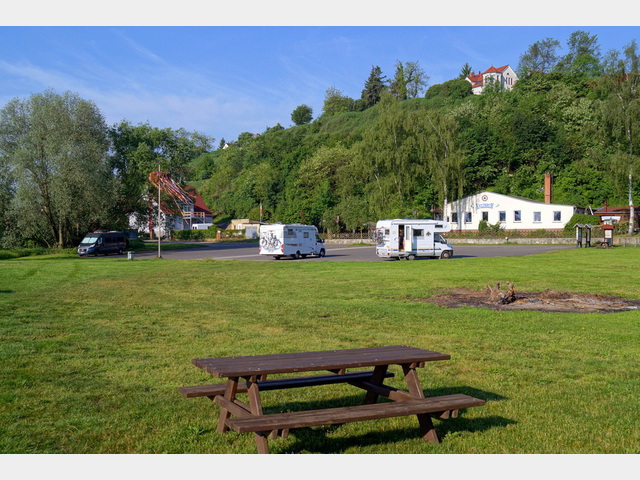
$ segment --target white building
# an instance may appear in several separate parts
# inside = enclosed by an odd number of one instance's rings
[[[528,231],[543,229],[548,230],[562,230],[574,213],[579,213],[575,206],[550,203],[550,195],[545,195],[549,202],[540,202],[521,197],[509,196],[492,192],[484,191],[446,204],[443,214],[445,220],[451,223],[453,231],[464,231],[477,230],[482,219],[491,225],[500,224],[505,231],[513,230]]]
[[[518,78],[515,72],[509,65],[506,65],[498,68],[492,66],[484,72],[478,73],[471,73],[466,79],[472,84],[472,92],[475,94],[481,94],[486,86],[493,84],[498,84],[505,90],[511,90],[518,80]]]

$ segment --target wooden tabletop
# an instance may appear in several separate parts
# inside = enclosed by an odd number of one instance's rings
[[[192,363],[215,377],[243,377],[253,375],[300,372],[329,370],[386,365],[395,365],[418,364],[430,361],[449,360],[449,355],[403,345],[339,350],[261,355],[193,359]]]

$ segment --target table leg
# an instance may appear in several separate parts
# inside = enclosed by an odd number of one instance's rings
[[[424,398],[424,394],[418,376],[416,368],[414,365],[402,365],[409,392],[414,398]],[[429,414],[417,414],[421,435],[426,442],[433,443],[439,443],[439,439],[431,418]]]
[[[370,381],[373,385],[379,386],[383,384],[388,367],[386,364],[381,366],[376,366]],[[364,404],[371,404],[376,403],[379,395],[373,391],[369,390],[365,397]]]
[[[238,377],[229,377],[225,389],[224,398],[230,402],[233,402],[235,399],[238,387]],[[228,429],[226,422],[230,415],[230,412],[225,408],[221,408],[220,414],[217,427],[217,431],[220,433],[225,433]]]
[[[257,379],[254,375],[253,377],[247,378],[248,392],[247,390],[250,410],[253,415],[262,415],[263,413],[258,383],[256,383]],[[263,432],[256,432],[255,437],[257,448],[259,454],[269,454],[268,435]]]

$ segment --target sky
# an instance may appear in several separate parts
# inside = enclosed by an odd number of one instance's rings
[[[314,119],[322,113],[325,92],[332,86],[351,98],[358,99],[373,66],[379,66],[386,77],[393,77],[396,62],[417,62],[429,77],[429,87],[457,77],[466,62],[477,72],[509,64],[515,69],[521,56],[533,42],[550,37],[561,42],[560,54],[567,53],[566,42],[572,32],[580,29],[597,35],[603,54],[610,49],[622,50],[632,39],[640,40],[640,27],[614,25],[607,15],[582,19],[593,23],[578,23],[582,18],[571,15],[551,17],[545,8],[529,18],[534,25],[508,18],[494,21],[494,16],[483,16],[457,15],[461,20],[480,19],[480,25],[412,25],[434,11],[403,2],[402,13],[363,16],[330,0],[314,11],[282,17],[276,12],[252,8],[252,2],[241,2],[242,6],[199,10],[192,0],[183,0],[189,15],[176,14],[176,1],[171,10],[155,16],[142,9],[127,10],[127,14],[88,14],[70,19],[65,12],[43,10],[34,18],[27,7],[9,24],[0,26],[0,108],[13,98],[23,98],[50,89],[60,93],[70,91],[96,104],[109,126],[127,120],[133,124],[148,123],[153,127],[193,130],[213,137],[215,147],[223,139],[233,142],[241,132],[261,133],[277,124],[290,128],[292,111],[302,103],[312,107]],[[345,24],[330,24],[343,15]],[[457,1],[456,7],[466,7],[465,1]],[[555,24],[542,25],[552,17]],[[450,12],[438,11],[439,18]],[[290,4],[291,12],[300,3]],[[566,18],[566,26],[556,23]]]

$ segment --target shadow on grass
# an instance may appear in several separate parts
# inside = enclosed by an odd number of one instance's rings
[[[363,447],[375,445],[393,444],[407,440],[413,440],[423,442],[416,419],[416,428],[410,428],[389,430],[382,432],[375,430],[362,435],[340,438],[333,438],[327,439],[326,435],[341,427],[336,425],[325,427],[301,428],[292,431],[290,435],[295,438],[295,442],[283,449],[279,449],[276,442],[270,444],[273,453],[300,453],[305,451],[314,453],[335,454],[343,453],[355,445]],[[438,421],[434,423],[440,442],[446,441],[447,436],[467,432],[472,433],[489,430],[493,428],[505,427],[516,422],[502,417],[495,416],[475,419],[456,418]]]
[[[295,442],[277,453],[299,453],[303,451],[328,454],[335,453],[342,453],[355,445],[364,446],[396,443],[400,441],[414,439],[422,441],[416,419],[416,428],[390,430],[385,432],[375,431],[354,437],[326,439],[326,435],[338,429],[341,425],[334,425],[321,427],[303,428],[292,430],[291,435],[295,438]],[[464,418],[464,412],[468,409],[461,409],[458,417],[443,420],[436,419],[435,427],[440,441],[444,441],[448,435],[453,435],[462,432],[477,432],[484,431],[494,428],[504,427],[517,422],[506,418],[495,416],[470,419]],[[337,399],[314,402],[290,402],[280,405],[276,408],[265,408],[264,414],[300,410],[308,410],[360,405],[363,399],[363,395],[353,395]],[[502,401],[508,399],[498,394],[464,386],[460,387],[442,388],[425,391],[425,396],[429,397],[462,393],[487,401]],[[277,449],[277,442],[271,445]]]

